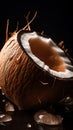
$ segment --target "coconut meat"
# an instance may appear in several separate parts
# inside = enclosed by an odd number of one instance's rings
[[[24,49],[31,59],[39,66],[50,73],[51,74],[57,77],[64,78],[69,78],[73,77],[73,67],[70,60],[65,54],[63,50],[59,47],[57,45],[51,38],[47,38],[37,34],[36,32],[29,32],[27,33],[23,33],[21,36],[20,41],[21,39],[21,44]]]

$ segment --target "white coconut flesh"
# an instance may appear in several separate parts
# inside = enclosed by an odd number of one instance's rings
[[[50,73],[51,74],[57,77],[64,78],[69,78],[73,77],[73,67],[70,60],[65,54],[63,50],[50,38],[47,38],[37,34],[36,32],[29,32],[27,33],[23,33],[21,36],[20,41],[21,39],[21,44],[24,49],[31,59],[39,66]]]

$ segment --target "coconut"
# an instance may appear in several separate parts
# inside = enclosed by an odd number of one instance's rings
[[[50,38],[40,34],[35,31],[27,31],[22,29],[16,33],[11,37],[9,39],[5,44],[1,50],[0,55],[0,85],[2,88],[2,90],[7,98],[12,102],[20,109],[25,109],[25,110],[30,109],[41,108],[39,107],[46,105],[48,102],[48,104],[52,104],[56,103],[66,96],[72,96],[73,86],[73,67],[72,63],[70,59],[62,48],[61,48]]]

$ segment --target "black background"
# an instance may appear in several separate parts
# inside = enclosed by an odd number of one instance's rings
[[[5,36],[6,22],[8,18],[10,20],[9,31],[9,32],[13,32],[16,28],[17,20],[19,23],[19,29],[26,25],[26,22],[25,17],[28,13],[30,10],[30,14],[29,21],[32,18],[36,11],[37,11],[37,15],[35,19],[32,23],[31,25],[31,29],[41,32],[42,31],[44,31],[44,35],[45,34],[52,38],[57,43],[63,40],[66,48],[68,48],[71,55],[73,58],[73,52],[72,54],[73,49],[72,46],[73,43],[72,38],[73,34],[72,25],[72,4],[70,0],[14,0],[6,1],[2,0],[0,3],[0,47],[1,49],[5,42]]]

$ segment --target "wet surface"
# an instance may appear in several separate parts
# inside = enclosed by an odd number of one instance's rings
[[[52,115],[54,112],[55,114],[60,116],[64,118],[63,119],[60,124],[55,125],[51,125],[46,123],[38,122],[36,121],[34,117],[35,117],[35,114],[36,116],[38,112],[39,114],[40,115],[41,115],[41,110],[35,111],[19,111],[12,103],[7,100],[3,93],[3,96],[0,88],[0,130],[17,130],[15,129],[20,130],[73,130],[73,102],[71,98],[69,97],[67,97],[62,100],[57,104],[55,106],[49,107],[43,109],[46,114],[46,116],[49,120],[50,118],[50,116],[49,116],[52,111]],[[46,122],[46,117],[44,121]],[[40,120],[42,116],[40,116]],[[54,120],[56,119],[54,116]],[[48,112],[49,114],[49,115],[47,114]],[[52,117],[53,119],[53,114]]]

